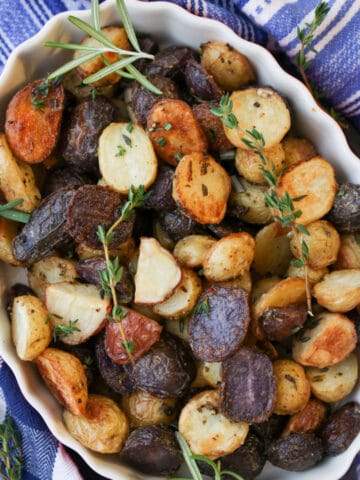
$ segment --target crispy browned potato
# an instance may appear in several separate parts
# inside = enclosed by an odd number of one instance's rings
[[[336,261],[340,245],[340,238],[338,233],[334,227],[328,222],[324,220],[318,220],[307,225],[309,235],[304,238],[304,236],[296,234],[291,240],[290,245],[291,251],[295,257],[300,258],[302,255],[302,249],[301,245],[303,240],[305,240],[309,251],[309,256],[308,263],[311,268],[316,270],[324,268],[332,264]]]
[[[176,202],[183,211],[187,215],[194,220],[202,224],[217,224],[221,222],[225,216],[227,204],[231,189],[231,182],[228,174],[221,165],[216,162],[211,156],[199,152],[186,155],[181,159],[175,171],[173,182],[173,196]]]
[[[249,294],[251,293],[252,287],[252,279],[251,274],[248,270],[238,277],[228,280],[217,282],[218,285],[223,286],[239,286]],[[209,284],[212,282],[210,281],[209,282],[205,282]]]
[[[231,234],[217,241],[208,251],[203,262],[203,266],[204,274],[207,280],[216,281],[224,281],[238,277],[242,275],[249,270],[255,254],[255,242],[253,237],[247,232],[240,232]]]
[[[304,368],[300,365],[292,360],[286,359],[279,359],[274,362],[273,366],[276,379],[277,391],[276,401],[274,409],[274,413],[282,415],[291,415],[297,413],[305,407],[309,400],[311,392],[310,388],[310,384],[305,374]]]
[[[238,218],[246,222],[253,224],[261,224],[259,225],[267,224],[273,221],[272,213],[270,209],[266,204],[265,199],[265,194],[268,189],[264,186],[246,181],[245,179],[241,178],[240,182],[244,190],[239,192],[232,191],[230,198],[230,205],[234,207],[242,207],[243,213],[238,214]]]
[[[225,91],[232,91],[248,85],[256,81],[256,75],[253,67],[248,58],[236,50],[229,44],[217,41],[210,41],[201,45],[201,63],[205,68],[214,78],[217,84]]]
[[[74,415],[84,415],[88,398],[87,380],[83,364],[76,356],[62,350],[54,348],[46,348],[35,360],[40,373],[48,387],[57,400],[63,405]]]
[[[301,224],[306,225],[321,218],[330,211],[336,195],[337,187],[334,168],[324,158],[317,156],[310,160],[297,163],[293,165],[281,176],[277,190],[278,195],[282,196],[288,193],[293,200],[296,210],[300,210],[302,213],[298,220]]]
[[[100,55],[92,59],[85,62],[78,67],[78,71],[82,79],[97,72],[108,64],[116,63],[119,59],[119,54],[112,52],[105,52],[103,55],[107,63],[105,64],[102,57]],[[124,50],[131,50],[131,46],[129,42],[124,28],[111,25],[101,29],[102,34],[107,38],[117,47]],[[115,72],[92,84],[95,87],[110,85],[118,82],[122,78]],[[97,47],[101,46],[98,41],[88,36],[82,40],[81,44],[88,47]],[[83,50],[76,50],[74,56],[75,59],[80,57],[84,54]]]
[[[88,400],[86,410],[83,414],[77,415],[70,411],[65,410],[63,414],[64,423],[71,435],[75,438],[82,444],[93,451],[103,453],[115,453],[120,452],[129,434],[129,423],[124,413],[113,400],[102,395],[90,394]]]
[[[315,270],[308,266],[307,271],[307,276],[309,284],[313,285],[320,281],[329,271],[325,266],[324,268]],[[305,269],[302,267],[297,267],[290,263],[290,264],[286,272],[286,277],[301,278],[305,278]]]
[[[290,242],[286,232],[278,222],[274,222],[260,229],[255,238],[255,254],[253,267],[256,273],[263,275],[269,274],[274,275],[284,275],[291,259]]]
[[[302,410],[291,416],[283,431],[282,436],[286,436],[295,433],[299,433],[314,432],[319,430],[323,422],[324,422],[327,411],[325,404],[320,401],[316,399],[310,399],[306,406]]]
[[[38,163],[43,161],[50,156],[56,145],[58,140],[60,131],[62,116],[65,104],[65,93],[62,86],[50,82],[48,93],[46,96],[40,91],[40,87],[45,80],[38,80],[27,85],[22,89],[17,92],[11,100],[6,110],[5,131],[8,143],[12,151],[17,159],[30,163]],[[36,106],[36,102],[41,103],[41,106]]]
[[[180,413],[179,422],[179,431],[188,443],[193,454],[197,454],[204,455],[214,460],[224,455],[231,453],[243,444],[248,433],[249,425],[243,422],[235,422],[228,419],[218,410],[219,392],[215,390],[206,390],[193,397],[185,406]]]
[[[19,229],[17,224],[11,220],[7,219],[3,217],[0,217],[0,260],[8,264],[16,266],[20,266],[23,264],[15,258],[12,247],[12,240],[16,237],[19,232]]]
[[[184,266],[189,268],[200,267],[202,264],[207,253],[210,248],[216,241],[214,238],[207,235],[199,235],[193,234],[185,237],[178,241],[174,247],[173,254],[179,263]]]
[[[315,285],[313,294],[319,304],[333,312],[346,312],[351,310],[360,304],[360,269],[349,269],[345,270],[339,270],[328,273],[322,280]]]
[[[323,312],[314,318],[318,323],[314,328],[306,329],[294,342],[292,352],[294,360],[303,365],[322,368],[331,366],[341,362],[354,350],[357,340],[357,336],[354,323],[345,316],[338,313]]]
[[[336,270],[349,269],[360,269],[360,238],[359,234],[344,234],[340,236],[340,247],[335,265]]]
[[[171,424],[175,419],[178,410],[177,399],[171,398],[160,398],[143,391],[137,391],[123,396],[121,403],[123,409],[130,423],[131,428],[136,428],[150,425]]]
[[[216,151],[229,150],[233,148],[233,146],[228,139],[225,134],[223,126],[221,119],[213,114],[210,109],[210,105],[206,103],[200,103],[202,104],[197,104],[192,107],[194,114],[205,134],[207,139],[210,151]]]
[[[285,162],[287,166],[289,166],[304,160],[309,160],[317,155],[315,147],[309,140],[302,138],[286,136],[282,143],[285,153]]]
[[[264,177],[262,169],[263,165],[260,159],[258,152],[254,150],[250,150],[238,147],[236,151],[235,161],[235,165],[239,175],[243,176],[248,181],[260,184],[267,185],[267,183]],[[285,153],[282,144],[280,143],[270,148],[264,150],[263,154],[264,154],[269,164],[278,175],[285,164]]]
[[[204,133],[191,108],[186,102],[176,99],[164,99],[157,102],[151,109],[148,115],[147,122],[147,129],[157,155],[171,165],[176,166],[180,158],[184,155],[206,151],[207,147],[207,141]]]

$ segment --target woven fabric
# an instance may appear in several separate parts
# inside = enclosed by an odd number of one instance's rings
[[[308,72],[310,80],[336,110],[343,114],[360,132],[360,0],[329,0],[330,11],[322,25],[316,31],[314,38],[314,47],[318,50],[316,54],[309,52],[312,63]],[[296,74],[291,66],[299,49],[299,41],[297,35],[297,26],[303,26],[312,19],[317,0],[176,0],[174,2],[193,13],[222,21],[244,38],[263,45],[272,51]],[[16,425],[21,434],[24,457],[24,468],[22,480],[59,480],[67,479],[76,480],[82,478],[77,468],[62,446],[53,437],[40,417],[22,396],[12,372],[0,358],[0,424],[8,413],[15,419]],[[12,50],[19,44],[36,33],[49,18],[60,11],[88,8],[91,0],[0,0],[0,71]],[[346,476],[346,480],[360,479],[357,456],[352,467]]]

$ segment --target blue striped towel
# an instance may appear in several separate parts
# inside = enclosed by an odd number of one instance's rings
[[[329,0],[330,11],[321,26],[315,31],[314,44],[318,54],[309,53],[312,61],[308,74],[310,80],[333,107],[341,113],[360,131],[360,0]],[[299,49],[299,42],[297,36],[297,28],[312,20],[318,0],[173,0],[179,5],[198,15],[216,19],[225,23],[243,38],[266,46],[285,62],[286,66],[296,73],[291,65]],[[67,479],[76,480],[82,478],[75,464],[62,446],[53,438],[40,417],[24,400],[9,367],[0,359],[0,424],[8,414],[14,418],[22,437],[22,446],[25,458],[22,480],[62,480]],[[65,10],[89,8],[90,0],[0,0],[0,71],[14,47],[37,32],[47,20],[57,13]],[[360,479],[357,466],[360,461],[357,457],[345,480]]]

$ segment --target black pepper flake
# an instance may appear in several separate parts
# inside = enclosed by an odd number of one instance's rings
[[[208,189],[206,185],[204,184],[202,184],[202,192],[203,196],[207,196],[208,194]]]

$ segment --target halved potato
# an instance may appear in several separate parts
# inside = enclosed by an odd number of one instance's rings
[[[232,91],[256,82],[256,75],[253,67],[248,58],[236,50],[229,44],[218,41],[209,41],[201,45],[201,63],[209,74],[213,76],[217,84],[225,91]]]
[[[125,414],[129,421],[131,428],[136,428],[150,425],[171,424],[175,419],[177,412],[177,399],[171,398],[160,398],[143,391],[135,391],[122,397],[121,404]]]
[[[221,165],[214,160],[211,156],[199,152],[186,155],[181,159],[176,168],[173,180],[173,197],[184,213],[196,221],[202,224],[217,224],[222,221],[226,213],[227,203],[231,189],[231,182],[228,174]]]
[[[202,388],[208,386],[210,386],[216,389],[220,386],[221,382],[221,370],[222,362],[208,362],[200,360],[196,360],[196,376],[192,384],[192,388]]]
[[[277,195],[282,196],[288,193],[292,199],[296,210],[300,210],[302,213],[298,220],[301,224],[306,225],[320,219],[329,212],[333,204],[337,189],[334,167],[322,157],[318,156],[310,160],[297,163],[293,165],[281,176],[277,189]]]
[[[289,136],[286,136],[282,143],[285,153],[285,162],[288,167],[294,164],[305,160],[309,160],[314,157],[318,155],[314,145],[307,139]]]
[[[151,142],[145,131],[139,125],[131,124],[131,128],[129,128],[130,123],[120,122],[118,123],[112,123],[104,129],[99,139],[98,154],[100,171],[104,180],[108,186],[123,194],[128,194],[132,185],[137,188],[142,184],[146,190],[156,179],[158,162]]]
[[[174,335],[180,338],[186,342],[187,343],[189,343],[189,333],[188,329],[190,317],[186,317],[182,318],[178,319],[180,320],[167,319],[165,323],[165,330]]]
[[[336,261],[340,245],[340,236],[336,230],[328,221],[322,220],[318,220],[307,225],[309,235],[297,234],[292,237],[290,244],[291,251],[295,257],[300,258],[302,255],[302,251],[301,244],[303,240],[306,242],[309,252],[309,256],[308,263],[311,268],[316,270],[324,268],[332,264]]]
[[[319,430],[323,423],[325,419],[327,411],[326,405],[320,401],[316,399],[311,398],[304,408],[299,412],[291,416],[282,433],[282,436],[286,436],[293,433],[297,433],[314,432]]]
[[[270,208],[266,205],[265,198],[266,187],[261,185],[251,183],[242,178],[240,180],[245,191],[238,192],[232,191],[230,198],[230,205],[237,207],[243,207],[244,213],[239,214],[239,218],[244,221],[249,223],[262,225],[267,224],[273,221],[273,217]]]
[[[357,336],[354,323],[345,316],[338,313],[323,312],[314,318],[319,323],[314,328],[306,329],[294,342],[292,352],[294,360],[303,365],[321,368],[332,366],[341,362],[354,350],[357,340]]]
[[[23,360],[34,360],[49,344],[51,340],[51,327],[47,321],[48,317],[48,312],[41,300],[34,296],[30,295],[15,297],[12,308],[11,313],[12,324],[11,322],[12,339],[15,345],[18,357]]]
[[[109,254],[110,258],[118,257],[120,263],[125,262],[134,254],[135,250],[135,242],[133,238],[129,238],[128,240],[117,245],[113,248],[109,248]],[[80,259],[86,259],[103,255],[103,249],[95,249],[89,246],[83,242],[76,245],[76,253]]]
[[[252,289],[252,281],[251,272],[247,271],[238,277],[228,280],[217,282],[216,283],[221,286],[238,286],[250,294]],[[211,284],[211,280],[206,283]]]
[[[171,165],[176,166],[181,158],[185,155],[191,154],[195,152],[203,152],[207,150],[207,141],[204,133],[190,106],[182,100],[166,98],[156,102],[149,112],[147,119],[147,129],[151,140],[157,155],[162,159]]]
[[[335,265],[336,270],[349,269],[360,269],[360,235],[355,233],[356,234],[344,234],[340,236],[340,247]]]
[[[81,78],[84,78],[95,73],[107,65],[117,62],[120,59],[119,54],[112,52],[104,52],[103,57],[99,55],[94,58],[83,63],[77,69]],[[101,29],[102,34],[112,43],[117,47],[124,50],[131,50],[131,46],[128,39],[125,29],[117,26],[110,25],[102,28]],[[92,86],[97,87],[109,85],[117,83],[122,77],[115,72],[108,75],[102,79],[92,84]],[[87,36],[82,40],[81,45],[88,47],[100,47],[101,45],[98,41],[91,37]],[[84,55],[84,50],[76,50],[73,57],[76,59]],[[104,58],[107,63],[104,63]]]
[[[172,294],[165,302],[159,303],[153,307],[155,313],[164,317],[167,318],[176,320],[190,314],[194,308],[201,293],[202,289],[202,282],[198,275],[192,270],[183,268],[181,281]]]
[[[235,166],[240,176],[242,176],[247,180],[251,182],[266,185],[268,184],[264,177],[262,169],[266,168],[279,174],[284,166],[285,164],[285,153],[281,143],[279,143],[270,148],[264,150],[264,155],[266,158],[268,166],[264,167],[260,159],[258,152],[254,150],[250,150],[243,148],[237,147],[235,159]]]
[[[41,199],[41,195],[35,181],[35,177],[30,165],[27,164],[16,159],[9,147],[5,134],[0,133],[0,174],[1,182],[0,187],[8,203],[16,199],[22,199],[23,203],[17,206],[15,209],[26,212],[32,212],[39,203]]]
[[[51,284],[46,288],[45,297],[45,303],[50,315],[50,321],[53,328],[57,325],[69,326],[71,322],[76,328],[72,332],[61,338],[64,343],[71,345],[76,345],[84,342],[97,333],[103,328],[106,322],[107,315],[111,313],[111,302],[109,297],[102,298],[100,294],[100,290],[97,286],[88,284],[82,284],[74,282],[63,282]]]
[[[90,394],[88,400],[86,410],[83,414],[77,415],[69,411],[65,410],[63,414],[64,423],[71,435],[75,438],[83,445],[91,450],[101,453],[116,453],[120,452],[129,434],[129,423],[124,413],[114,401],[102,395]]]
[[[173,254],[179,263],[185,267],[192,268],[201,266],[207,253],[210,248],[216,241],[214,238],[207,235],[198,235],[194,234],[185,237],[178,241],[174,247]]]
[[[234,422],[228,419],[219,412],[219,392],[215,390],[206,390],[196,395],[185,405],[180,414],[178,426],[180,432],[188,443],[193,454],[205,455],[211,459],[215,460],[220,457],[231,453],[243,444],[249,431],[249,424],[242,422]]]
[[[277,415],[292,415],[302,410],[309,401],[311,392],[310,388],[310,384],[305,374],[304,368],[300,365],[292,360],[288,359],[279,359],[274,362],[273,366],[276,379],[277,391],[276,401],[274,411]]]
[[[173,239],[172,239],[162,226],[161,223],[158,218],[153,219],[152,229],[152,233],[154,237],[161,245],[163,247],[170,251],[174,249],[175,243]]]
[[[228,235],[217,241],[210,249],[205,257],[203,264],[204,274],[207,280],[218,281],[223,281],[238,277],[248,271],[254,258],[255,250],[255,242],[253,237],[247,232],[241,232]]]
[[[45,300],[45,292],[48,285],[61,282],[67,281],[71,282],[76,280],[78,276],[76,269],[76,263],[74,260],[66,259],[56,256],[49,256],[31,265],[28,269],[28,279],[29,285],[36,294],[41,300]]]
[[[360,304],[360,269],[348,269],[346,270],[339,270],[331,272],[324,276],[323,279],[314,286],[313,294],[319,304],[333,312],[346,312],[351,310]]]
[[[358,361],[356,353],[354,352],[341,362],[333,366],[322,368],[310,367],[306,369],[306,374],[310,382],[312,393],[319,399],[327,403],[337,402],[343,399],[352,391],[356,384],[358,377]]]
[[[236,91],[231,94],[230,99],[233,104],[232,112],[238,120],[238,128],[231,128],[224,126],[225,132],[231,143],[235,146],[243,148],[248,148],[241,139],[254,140],[245,132],[255,129],[263,135],[265,142],[265,148],[270,148],[279,143],[288,131],[291,125],[290,113],[287,105],[281,95],[270,88],[264,87],[250,87],[245,89]]]
[[[53,348],[46,348],[35,360],[40,373],[51,392],[60,403],[75,416],[84,414],[88,398],[87,379],[83,365],[77,357],[69,353],[59,349]]]
[[[292,257],[290,249],[290,241],[286,232],[282,228],[278,222],[274,222],[264,227],[256,234],[255,241],[255,254],[253,267],[255,272],[261,275],[271,274],[272,275],[284,275]]]
[[[307,266],[307,276],[309,284],[313,285],[320,281],[329,271],[326,267],[319,269],[315,270]],[[289,277],[305,278],[305,270],[302,265],[300,268],[295,266],[290,263],[290,264],[286,272],[286,276]]]
[[[18,225],[13,221],[0,216],[0,260],[8,264],[15,266],[22,266],[21,262],[15,259],[12,247],[12,240],[18,235],[19,231]]]
[[[174,291],[181,281],[182,272],[175,259],[172,254],[162,247],[156,239],[142,237],[140,241],[139,255],[135,277],[135,294],[134,303],[153,304],[161,303],[171,296]]]

